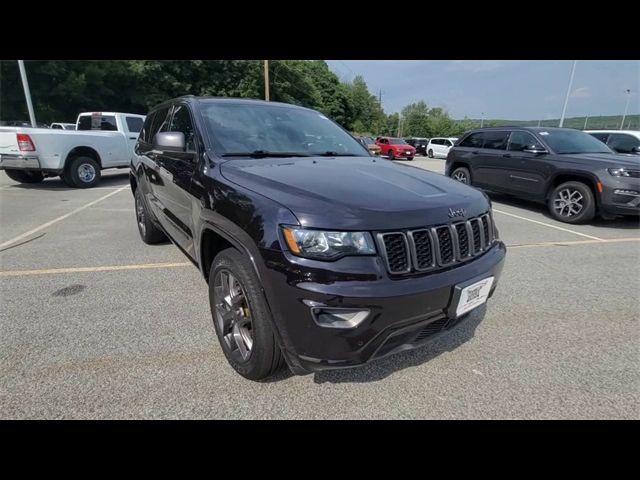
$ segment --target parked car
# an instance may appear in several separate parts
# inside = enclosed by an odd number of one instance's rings
[[[60,176],[68,186],[80,188],[93,187],[99,183],[101,176],[101,170],[108,168],[125,168],[129,166],[136,141],[145,117],[141,115],[111,112],[88,112],[79,114],[77,122],[77,132],[61,129],[35,129],[23,127],[0,127],[0,170],[4,170],[11,179],[23,183],[37,183],[50,176]]]
[[[506,252],[493,223],[490,202],[484,193],[427,170],[411,169],[371,157],[363,146],[338,125],[319,112],[294,105],[254,100],[187,96],[168,101],[152,109],[146,118],[130,172],[138,229],[143,242],[153,244],[168,238],[199,268],[208,284],[213,324],[226,359],[241,376],[256,380],[269,376],[286,363],[295,374],[354,366],[417,346],[463,321],[471,310],[485,303],[496,287]],[[310,143],[304,133],[314,133],[318,141]]]
[[[17,121],[13,120],[15,121],[4,121],[0,122],[0,126],[17,126],[29,128],[33,128],[31,123],[32,122],[23,120],[21,121]],[[50,127],[46,124],[41,122],[36,122],[37,127],[35,128],[48,128]]]
[[[411,137],[404,140],[416,149],[416,153],[424,155],[427,155],[427,146],[429,142],[429,138]]]
[[[406,143],[403,138],[383,137],[377,137],[375,142],[381,149],[381,155],[385,155],[391,160],[405,158],[412,161],[417,150],[414,147]]]
[[[49,128],[53,129],[72,130],[76,130],[76,124],[70,123],[65,123],[55,122],[51,124]]]
[[[640,155],[640,131],[626,130],[587,130],[584,132],[588,133],[609,146],[613,150],[618,153]]]
[[[640,158],[615,154],[610,148],[589,134],[574,129],[538,127],[497,127],[469,131],[448,154],[445,174],[463,183],[536,201],[546,203],[551,214],[555,219],[569,223],[582,223],[590,220],[598,213],[607,218],[613,215],[640,215]]]
[[[427,145],[427,154],[429,158],[446,158],[450,150],[458,139],[459,138],[453,137],[449,137],[445,138],[431,138]]]
[[[368,150],[370,154],[377,156],[379,156],[381,152],[381,147],[376,144],[375,140],[371,137],[357,137],[357,138]]]

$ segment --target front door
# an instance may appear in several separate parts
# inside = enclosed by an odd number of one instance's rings
[[[532,146],[538,149],[544,148],[540,142],[529,132],[516,130],[511,133],[506,154],[509,161],[507,181],[509,186],[509,190],[527,196],[539,197],[544,195],[545,191],[546,179],[551,173],[551,167],[545,160],[545,154],[539,154],[522,151],[525,149]]]
[[[166,228],[174,240],[187,253],[195,259],[193,239],[193,221],[191,217],[192,206],[191,183],[198,157],[195,137],[194,124],[188,106],[184,104],[180,104],[175,107],[169,127],[167,131],[183,133],[185,140],[185,150],[181,152],[165,151],[158,153],[159,174],[162,182],[162,192],[161,199],[165,216]]]

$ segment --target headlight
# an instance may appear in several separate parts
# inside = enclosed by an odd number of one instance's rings
[[[610,168],[608,170],[611,175],[618,177],[627,177],[631,176],[629,172],[624,168]]]
[[[350,232],[328,231],[307,229],[295,227],[282,227],[284,236],[291,252],[296,255],[304,257],[328,260],[347,255],[372,255],[376,252],[373,240],[371,236],[368,232]]]

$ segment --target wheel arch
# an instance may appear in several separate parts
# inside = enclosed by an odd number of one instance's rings
[[[70,150],[67,154],[65,158],[65,162],[64,167],[66,169],[74,158],[81,156],[86,156],[91,158],[95,160],[98,164],[101,170],[103,168],[101,158],[97,151],[93,148],[88,146],[77,146]]]
[[[600,205],[600,192],[598,186],[600,183],[595,176],[587,172],[559,172],[549,180],[545,193],[545,201],[548,201],[551,194],[556,187],[563,183],[571,181],[575,181],[583,183],[589,187],[593,193],[597,209]]]

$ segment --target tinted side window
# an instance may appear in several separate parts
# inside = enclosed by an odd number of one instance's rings
[[[640,139],[628,134],[621,134],[613,133],[609,135],[609,139],[607,143],[609,147],[616,151],[620,153],[632,153],[634,147],[640,146]]]
[[[63,129],[63,127],[59,125],[54,125],[50,127],[53,129]]]
[[[142,128],[143,124],[143,119],[139,117],[126,117],[126,121],[127,127],[129,132],[136,133],[140,132]]]
[[[534,145],[539,148],[542,148],[542,145],[537,141],[533,135],[527,132],[523,131],[513,131],[510,136],[508,150],[513,151],[521,151],[526,147]]]
[[[154,136],[160,131],[167,131],[169,118],[168,114],[169,112],[169,107],[165,107],[158,110],[155,114],[150,128],[148,132],[149,136],[146,142],[152,144]],[[162,126],[166,126],[165,130],[160,130]]]
[[[151,143],[150,130],[154,119],[156,115],[156,111],[146,116],[140,135],[140,140],[146,143]]]
[[[589,134],[595,138],[596,138],[604,143],[606,143],[609,136],[609,134],[607,133],[591,133]]]
[[[483,148],[488,149],[499,149],[501,150],[506,149],[508,136],[509,132],[503,131],[488,131],[484,133],[484,139]]]
[[[117,125],[115,116],[106,116],[86,115],[81,117],[78,126],[78,130],[92,130],[113,131],[117,131]]]
[[[461,142],[459,146],[464,147],[468,147],[481,148],[483,143],[483,132],[478,132],[472,134],[468,136]]]
[[[188,109],[185,105],[180,105],[175,109],[171,123],[170,131],[175,132],[181,132],[184,134],[185,140],[186,151],[195,151],[194,129]]]

